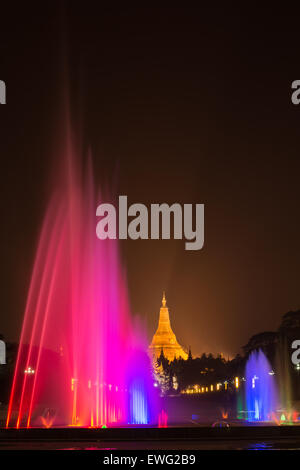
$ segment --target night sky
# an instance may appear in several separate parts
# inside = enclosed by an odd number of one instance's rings
[[[72,116],[80,125],[85,144],[92,150],[96,181],[100,184],[117,181],[117,194],[126,194],[130,203],[205,203],[205,247],[199,251],[184,251],[184,240],[121,241],[122,257],[127,270],[132,311],[146,318],[150,339],[155,332],[162,294],[165,289],[173,328],[179,342],[186,347],[191,346],[194,355],[208,352],[236,355],[252,335],[262,331],[278,329],[283,313],[300,307],[300,132],[300,107],[291,103],[291,82],[300,78],[298,15],[265,10],[243,13],[223,8],[100,8],[89,2],[82,3],[80,8],[66,2],[43,2],[38,9],[32,4],[1,12],[0,51],[0,77],[7,85],[7,104],[0,107],[1,209],[0,251],[1,255],[1,298],[0,331],[7,340],[18,340],[38,235],[49,196],[59,153],[57,136],[61,131],[62,94],[66,80],[70,95]]]

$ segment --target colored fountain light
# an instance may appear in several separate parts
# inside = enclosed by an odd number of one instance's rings
[[[168,416],[164,409],[160,411],[158,418],[158,427],[161,428],[167,428],[168,426]]]
[[[248,421],[272,421],[273,417],[278,405],[278,396],[275,376],[271,368],[270,364],[265,355],[261,350],[250,353],[246,366],[246,379],[245,383],[246,391],[246,397],[247,417]]]
[[[7,427],[19,427],[81,426],[102,427],[121,424],[147,424],[153,417],[153,386],[152,367],[146,351],[146,345],[141,345],[140,332],[133,324],[130,313],[125,274],[121,266],[117,240],[98,240],[95,233],[96,222],[95,218],[97,201],[91,165],[83,172],[71,138],[67,138],[63,151],[64,168],[57,179],[55,188],[42,225],[29,288],[7,417]]]

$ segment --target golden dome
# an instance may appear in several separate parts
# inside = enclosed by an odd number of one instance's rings
[[[161,351],[163,350],[164,356],[170,361],[174,360],[176,356],[176,358],[181,358],[185,360],[188,358],[188,354],[184,351],[177,341],[176,337],[171,327],[168,307],[166,305],[166,301],[165,292],[163,293],[162,304],[160,310],[158,327],[154,335],[151,343],[149,349],[152,354],[154,361],[161,355]]]

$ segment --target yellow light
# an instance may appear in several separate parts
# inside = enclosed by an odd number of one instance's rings
[[[237,377],[235,377],[235,387],[238,388],[239,388],[239,378]]]
[[[204,391],[204,387],[201,388],[202,394]]]
[[[75,389],[76,384],[77,386],[77,379],[75,378],[71,378],[71,390],[74,391]]]
[[[211,385],[210,390],[213,391],[214,389],[213,385]]]
[[[208,387],[206,387],[205,391],[208,392]]]

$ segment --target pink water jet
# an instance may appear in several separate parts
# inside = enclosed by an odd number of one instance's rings
[[[73,139],[68,138],[63,152],[65,165],[59,182],[53,194],[44,219],[35,258],[25,311],[7,418],[7,427],[56,426],[90,426],[94,427],[123,424],[147,424],[151,418],[152,372],[150,362],[136,330],[131,321],[125,271],[121,267],[117,240],[99,240],[96,236],[96,207],[100,199],[96,195],[90,162],[84,176],[73,145]]]
[[[161,428],[167,428],[168,426],[168,417],[167,413],[163,410],[160,411],[158,418],[158,427]]]

